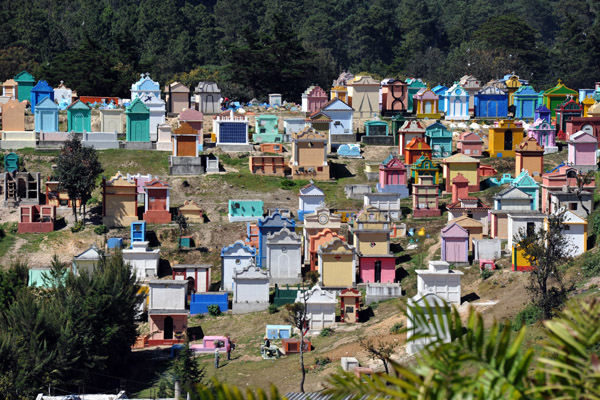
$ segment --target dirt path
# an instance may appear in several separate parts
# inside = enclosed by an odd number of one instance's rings
[[[436,252],[440,247],[441,249],[441,241],[436,235],[436,238],[432,239],[435,240],[435,244],[429,248],[428,253],[424,261],[427,262],[433,259],[434,256]]]

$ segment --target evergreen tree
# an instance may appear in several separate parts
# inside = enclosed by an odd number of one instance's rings
[[[80,200],[83,208],[83,224],[85,224],[86,203],[91,198],[91,194],[96,186],[96,181],[103,170],[98,158],[95,148],[83,146],[81,141],[78,136],[72,135],[64,144],[60,154],[57,159],[57,167],[55,172],[56,178],[59,182],[61,188],[65,190],[68,194],[69,198],[72,202],[72,208],[76,223],[77,221],[76,200]]]
[[[195,357],[194,352],[189,345],[189,339],[186,337],[185,343],[173,363],[173,374],[176,380],[180,382],[182,389],[193,395],[196,393],[196,386],[203,384],[205,373],[204,368],[200,366],[199,360]]]
[[[23,262],[17,261],[10,266],[7,270],[0,269],[0,305],[5,309],[9,307],[20,292],[27,288],[28,282],[28,271],[27,264]]]

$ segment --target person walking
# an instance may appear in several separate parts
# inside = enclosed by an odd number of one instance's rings
[[[219,359],[220,357],[219,352],[217,347],[215,350],[215,369],[218,369],[219,367]]]
[[[228,345],[227,348],[227,361],[230,361],[231,359],[231,352],[235,349],[235,345],[231,340],[230,336],[227,336]]]

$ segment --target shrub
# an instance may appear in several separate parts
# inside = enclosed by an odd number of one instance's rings
[[[14,234],[16,234],[18,231],[18,224],[19,223],[15,222],[11,224],[10,224],[8,228],[9,233]]]
[[[280,181],[279,186],[281,189],[286,190],[290,190],[295,187],[295,182],[292,180],[284,179]]]
[[[372,311],[374,311],[378,308],[379,304],[378,302],[373,302],[375,303],[371,303],[369,307],[370,307]]]
[[[268,308],[269,315],[270,314],[274,314],[278,312],[279,310],[278,306],[274,304],[270,304]]]
[[[208,314],[212,316],[217,316],[221,315],[221,311],[219,305],[213,304],[208,306]]]
[[[315,360],[315,365],[320,366],[324,366],[332,362],[332,360],[328,357],[316,357]]]
[[[70,228],[73,233],[79,232],[83,230],[84,228],[83,221],[79,220],[81,221],[78,221]]]
[[[400,333],[400,332],[404,326],[404,323],[402,322],[398,322],[400,323],[395,323],[390,329],[390,333],[392,334],[396,334]]]
[[[514,319],[513,329],[518,330],[524,325],[531,325],[538,321],[538,320],[542,318],[542,311],[540,307],[534,304],[530,304],[516,315]]]
[[[493,270],[486,269],[482,269],[480,272],[480,273],[482,280],[485,280],[489,278],[494,274]]]
[[[107,226],[103,225],[99,225],[94,228],[94,233],[98,235],[102,235],[107,233],[109,230]]]
[[[583,271],[584,276],[588,277],[597,276],[600,272],[600,253],[596,252],[592,253],[587,251],[583,257],[583,261],[581,265],[582,273]]]
[[[332,328],[324,328],[320,331],[319,336],[322,337],[327,337],[333,335],[334,331]]]

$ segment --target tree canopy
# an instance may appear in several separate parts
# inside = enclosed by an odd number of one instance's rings
[[[327,88],[342,70],[365,71],[383,77],[422,76],[432,87],[439,83],[449,85],[465,74],[473,74],[483,81],[514,72],[541,90],[551,86],[560,78],[573,88],[593,87],[596,77],[595,61],[600,54],[600,9],[591,2],[580,0],[518,0],[514,1],[406,0],[391,3],[380,0],[339,0],[330,2],[278,0],[185,0],[174,2],[147,0],[132,2],[101,0],[93,2],[58,2],[50,0],[6,0],[0,12],[0,80],[9,79],[24,68],[55,86],[62,80],[81,95],[111,95],[129,97],[128,89],[140,72],[147,72],[162,85],[184,77],[193,78],[185,84],[195,85],[199,79],[215,77],[225,95],[239,100],[266,99],[269,92],[282,93],[287,100],[299,101],[302,91],[312,83]]]

